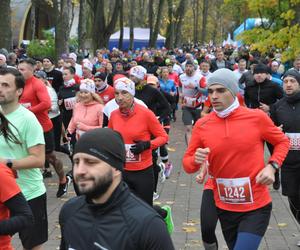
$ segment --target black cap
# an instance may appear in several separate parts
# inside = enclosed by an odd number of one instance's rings
[[[256,65],[253,71],[253,74],[265,73],[268,74],[270,73],[269,67],[266,65],[261,63],[257,65]]]
[[[37,71],[35,71],[34,74],[34,76],[38,77],[36,78],[46,79],[47,77],[47,76],[46,72],[45,72],[41,70]]]
[[[283,79],[289,76],[295,78],[297,81],[299,85],[300,83],[300,74],[297,70],[293,69],[288,70],[285,74],[284,73]]]
[[[47,59],[53,64],[55,64],[54,59],[53,58],[49,56],[46,56],[42,58],[44,59],[42,60]]]
[[[107,163],[118,170],[123,171],[124,166],[126,159],[126,155],[124,142],[121,135],[117,132],[109,128],[99,128],[88,131],[81,136],[77,142],[75,146],[74,154],[79,153],[85,153],[91,155],[100,159]]]
[[[101,81],[105,81],[107,75],[106,74],[106,73],[101,72],[97,72],[96,74],[95,72],[94,79],[96,79],[97,78],[103,80]]]
[[[191,65],[195,66],[193,61],[189,60],[186,62],[186,65],[190,64]]]

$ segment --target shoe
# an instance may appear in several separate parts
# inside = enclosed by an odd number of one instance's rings
[[[56,197],[59,198],[66,194],[68,190],[68,187],[71,182],[71,178],[68,176],[66,176],[66,182],[62,184],[59,184],[59,186],[58,190],[56,194]]]
[[[44,170],[42,174],[44,179],[47,178],[51,178],[52,176],[52,172],[50,171]]]
[[[159,198],[159,194],[155,192],[153,194],[153,201],[157,200]]]
[[[277,170],[275,173],[275,180],[273,184],[273,189],[275,190],[279,190],[280,186],[280,182],[279,173]]]
[[[165,164],[165,169],[164,173],[166,178],[168,179],[170,175],[173,168],[173,167],[172,163],[169,162]]]
[[[162,184],[166,179],[165,172],[165,164],[162,162],[160,162],[159,165],[160,169],[161,169],[159,173],[159,179]]]
[[[166,222],[167,229],[170,235],[173,233],[174,229],[174,224],[172,218],[172,216],[171,207],[167,205],[160,207],[165,210],[167,212],[167,216],[164,218],[165,224]]]
[[[67,143],[65,143],[60,146],[60,150],[59,151],[65,154],[70,155],[71,155],[70,148],[69,144]]]

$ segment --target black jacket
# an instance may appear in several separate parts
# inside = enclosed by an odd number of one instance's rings
[[[288,133],[300,133],[300,92],[292,96],[287,96],[283,98],[273,105],[272,106],[270,112],[271,118],[277,126],[283,125],[283,132]],[[283,164],[284,167],[293,168],[300,168],[300,150],[290,150]],[[299,145],[300,141],[298,141],[298,146]]]
[[[211,61],[211,67],[210,71],[213,72],[217,70],[218,69],[219,69],[217,65],[217,60],[215,59]],[[232,67],[229,61],[225,60],[224,59],[225,63],[225,68],[232,70]]]
[[[274,104],[275,102],[283,97],[283,92],[282,88],[268,79],[265,80],[265,81],[261,83],[256,83],[258,82],[254,81],[254,85],[246,86],[244,96],[247,107],[252,108],[259,108],[260,104],[260,102],[265,104],[268,105]]]
[[[59,222],[61,226],[62,237],[60,249],[63,250],[71,248],[78,250],[98,250],[102,249],[113,250],[140,250],[149,249],[173,250],[174,248],[165,224],[161,217],[149,206],[130,192],[128,186],[122,181],[105,204],[93,204],[87,200],[86,196],[75,197],[64,204],[59,216]]]

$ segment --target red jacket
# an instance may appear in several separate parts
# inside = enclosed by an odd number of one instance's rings
[[[125,170],[132,171],[136,171],[146,169],[152,165],[152,150],[157,148],[165,144],[168,140],[168,136],[156,117],[152,111],[136,103],[135,104],[134,109],[132,113],[128,116],[122,115],[119,109],[112,112],[109,122],[108,127],[113,129],[119,132],[122,136],[124,141],[128,148],[126,151],[127,155],[126,159]],[[129,150],[129,145],[134,144],[134,140],[151,141],[151,148],[144,151],[138,156],[134,156]],[[155,138],[151,140],[151,136]]]
[[[48,111],[51,107],[51,101],[46,87],[44,83],[40,80],[33,76],[33,77],[30,78],[26,80],[24,89],[21,97],[19,101],[20,105],[21,104],[35,114],[35,115],[43,128],[43,132],[47,132],[51,130],[53,126],[51,121],[48,115]]]
[[[183,167],[187,173],[193,173],[199,170],[200,166],[194,162],[194,154],[197,148],[209,148],[210,152],[208,156],[209,168],[209,174],[213,176],[213,188],[216,205],[219,208],[231,211],[249,211],[257,209],[266,205],[271,202],[271,198],[268,189],[266,185],[257,184],[255,179],[258,173],[265,167],[264,156],[264,143],[267,141],[274,145],[274,152],[268,161],[276,161],[281,165],[287,154],[289,149],[289,139],[277,128],[266,114],[259,110],[251,110],[241,106],[227,117],[223,119],[218,117],[215,112],[213,112],[201,119],[197,121],[193,129],[191,140],[183,158]],[[224,198],[223,190],[224,186],[222,183],[217,186],[217,179],[224,178],[245,178],[250,178],[253,201],[246,204],[238,204],[226,203],[219,198]],[[245,189],[244,191],[250,191]]]

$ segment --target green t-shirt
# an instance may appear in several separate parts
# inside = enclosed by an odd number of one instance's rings
[[[22,143],[22,145],[15,144],[10,142],[8,142],[4,139],[3,135],[0,135],[0,157],[6,159],[21,159],[26,157],[29,155],[28,148],[35,146],[39,144],[45,144],[43,130],[37,119],[33,113],[20,105],[15,111],[5,116],[10,122],[13,126],[10,125],[10,129],[14,134]],[[24,195],[27,201],[40,196],[46,192],[46,190],[40,168],[33,168],[31,169],[17,170],[18,175],[17,182]]]

